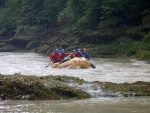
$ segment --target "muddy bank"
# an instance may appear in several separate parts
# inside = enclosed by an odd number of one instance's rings
[[[14,74],[16,75],[0,75],[0,99],[3,100],[11,99],[14,100],[56,100],[63,99],[80,99],[91,98],[92,96],[86,89],[82,87],[83,85],[92,87],[92,90],[99,91],[97,90],[102,90],[103,92],[101,96],[108,96],[110,97],[123,96],[127,97],[132,96],[150,96],[150,82],[142,82],[128,83],[118,84],[107,82],[99,82],[95,81],[90,83],[76,77],[58,76],[50,76],[52,75],[42,77],[32,76],[25,76],[18,74]]]

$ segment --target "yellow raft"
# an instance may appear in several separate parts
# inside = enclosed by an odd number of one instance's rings
[[[90,64],[88,60],[86,58],[82,57],[78,58],[80,57],[76,57],[72,59],[70,59],[70,60],[63,63],[51,63],[51,67],[56,68],[68,68],[72,69],[79,68],[86,69],[90,68]]]

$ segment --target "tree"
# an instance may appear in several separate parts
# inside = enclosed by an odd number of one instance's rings
[[[43,16],[45,20],[49,25],[51,27],[57,25],[57,17],[60,11],[64,8],[65,2],[65,0],[45,0],[44,5]]]

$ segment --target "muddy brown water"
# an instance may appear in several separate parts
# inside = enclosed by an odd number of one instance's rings
[[[120,83],[129,82],[131,83],[137,81],[146,81],[150,82],[150,64],[148,64],[144,61],[137,61],[136,59],[108,58],[93,58],[89,61],[96,66],[96,69],[54,69],[49,66],[48,68],[44,67],[49,63],[49,57],[44,56],[34,53],[18,53],[4,52],[0,52],[0,73],[7,76],[8,74],[12,75],[18,73],[25,75],[34,75],[39,76],[54,75],[59,75],[63,76],[64,75],[78,77],[87,81],[94,81],[109,82]],[[33,101],[11,100],[5,100],[7,101],[0,100],[0,112],[9,112],[9,113],[13,112],[17,113],[21,112],[28,113],[32,112],[41,113],[97,113],[150,113],[150,97],[131,97],[127,98],[121,97],[97,97],[89,99],[81,100],[51,100]]]

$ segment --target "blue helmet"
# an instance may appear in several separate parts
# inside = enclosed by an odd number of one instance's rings
[[[64,52],[65,50],[66,49],[62,49],[61,52]]]
[[[73,52],[76,52],[75,48],[74,50],[73,48]]]
[[[55,49],[55,52],[60,52],[60,50],[59,49]]]
[[[81,51],[80,47],[79,49],[78,47],[78,51]]]

